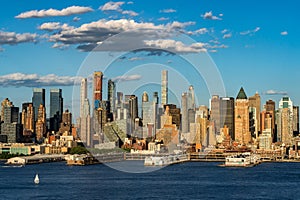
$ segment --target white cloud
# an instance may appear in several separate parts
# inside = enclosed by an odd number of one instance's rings
[[[0,76],[0,84],[4,87],[31,87],[52,86],[71,86],[75,84],[76,83],[80,83],[81,77],[63,76],[59,76],[54,74],[50,74],[43,76],[41,76],[37,74],[31,74],[15,73],[11,73],[13,74],[9,74]]]
[[[119,33],[129,31],[138,35],[132,39],[136,39],[132,42],[136,42],[138,36],[145,38],[152,36],[156,36],[158,34],[157,31],[163,31],[163,34],[167,35],[169,33],[176,30],[181,30],[187,26],[195,24],[194,22],[183,22],[183,23],[175,21],[164,25],[156,25],[152,23],[135,22],[134,20],[123,19],[115,20],[107,20],[101,19],[101,20],[89,23],[83,24],[79,27],[70,29],[62,30],[50,36],[50,41],[55,42],[59,42],[67,44],[89,44],[90,46],[98,42],[103,41],[108,38]]]
[[[161,17],[157,19],[159,20],[157,21],[165,21],[170,19],[166,17]]]
[[[230,33],[225,34],[223,35],[223,39],[231,38],[232,36],[232,34]]]
[[[121,14],[124,14],[132,16],[138,16],[138,13],[135,12],[130,10],[125,10],[121,12],[123,13]]]
[[[71,26],[70,26],[67,24],[66,23],[62,24],[58,22],[47,22],[45,23],[44,23],[38,27],[38,29],[43,30],[49,31],[60,30],[69,30],[75,28]]]
[[[288,33],[287,31],[282,31],[284,32],[279,33],[284,36],[289,34]]]
[[[33,43],[37,41],[36,38],[37,40],[38,35],[36,34],[26,33],[22,33],[8,32],[0,31],[0,45],[6,44],[10,45],[14,45],[20,43],[24,43],[31,42]]]
[[[253,35],[260,30],[260,27],[256,27],[256,28],[252,30],[249,30],[245,31],[239,33],[242,35],[251,35],[252,36]]]
[[[155,48],[162,49],[168,51],[170,51],[176,53],[191,53],[206,52],[206,47],[205,49],[206,44],[204,43],[199,43],[201,42],[190,44],[192,45],[187,45],[180,41],[170,40],[172,39],[168,39],[162,40],[164,39],[161,39],[157,40],[145,40],[144,43],[151,48]]]
[[[133,75],[127,75],[119,76],[112,78],[112,81],[117,82],[130,81],[139,80],[143,77],[140,75],[135,74]]]
[[[111,1],[106,3],[98,9],[101,9],[99,10],[106,11],[120,11],[122,10],[121,7],[125,2],[122,1],[116,2]]]
[[[208,29],[206,28],[200,28],[200,29],[193,31],[188,31],[187,34],[190,35],[198,35],[199,34],[200,35],[208,33]]]
[[[56,43],[55,42],[52,46],[52,48],[55,48],[63,50],[67,49],[69,46],[68,44]]]
[[[285,95],[289,94],[285,91],[280,91],[274,90],[270,89],[272,90],[268,90],[262,93],[262,94],[267,95]]]
[[[170,9],[172,8],[168,9],[164,9],[159,11],[161,13],[173,13],[178,12],[174,9]]]
[[[128,2],[126,3],[128,4],[134,4],[134,2],[130,1]]]
[[[63,16],[67,16],[75,14],[81,14],[93,11],[93,9],[89,7],[74,6],[70,6],[61,10],[53,9],[51,8],[47,10],[33,10],[21,13],[14,18],[26,19],[24,18],[40,18],[44,17]]]
[[[218,17],[213,15],[212,11],[208,11],[210,12],[205,12],[205,14],[200,16],[204,19],[215,20],[222,20],[222,18]]]

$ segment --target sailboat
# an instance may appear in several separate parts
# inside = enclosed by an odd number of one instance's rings
[[[39,177],[37,173],[35,176],[34,182],[35,184],[39,184]]]

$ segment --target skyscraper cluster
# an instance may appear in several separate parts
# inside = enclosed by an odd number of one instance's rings
[[[63,117],[63,104],[62,89],[50,89],[50,107],[49,118],[46,117],[46,106],[45,89],[41,88],[33,88],[32,102],[27,102],[22,104],[21,110],[19,110],[19,107],[15,107],[11,101],[7,98],[2,101],[1,106],[1,124],[0,141],[9,143],[20,142],[31,142],[42,143],[49,134],[55,133],[53,134],[60,133],[60,129],[62,125]]]

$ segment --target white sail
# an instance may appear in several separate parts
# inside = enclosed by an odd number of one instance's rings
[[[39,184],[39,177],[37,173],[34,180],[34,181],[35,184]]]

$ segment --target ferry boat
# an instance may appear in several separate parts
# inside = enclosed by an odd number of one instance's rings
[[[247,153],[242,153],[226,157],[225,160],[225,164],[221,166],[230,167],[251,167],[256,165],[260,163],[260,158],[259,156],[255,154],[251,154],[250,152],[245,152]]]

